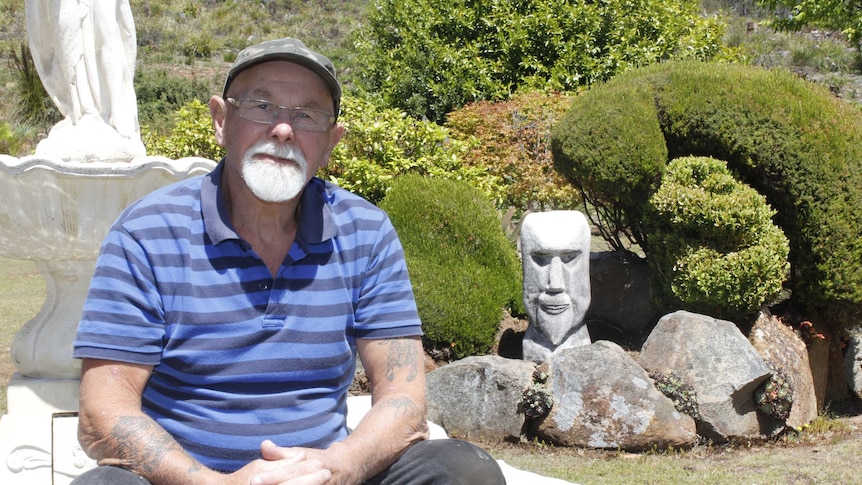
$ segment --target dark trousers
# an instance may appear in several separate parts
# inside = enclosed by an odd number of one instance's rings
[[[385,471],[365,483],[369,485],[505,485],[505,479],[497,463],[487,452],[476,446],[464,441],[453,439],[444,439],[419,442],[410,447],[398,460]],[[72,481],[70,485],[148,485],[148,481],[130,471],[116,467],[102,466],[86,472]]]

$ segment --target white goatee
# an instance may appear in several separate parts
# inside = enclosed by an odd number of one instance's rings
[[[308,164],[301,150],[292,145],[286,144],[280,144],[270,141],[264,141],[254,145],[246,152],[242,165],[242,176],[250,190],[260,199],[269,202],[285,202],[298,196],[302,191],[307,181]],[[291,163],[274,163],[270,161],[256,158],[257,155],[265,155],[293,161]]]

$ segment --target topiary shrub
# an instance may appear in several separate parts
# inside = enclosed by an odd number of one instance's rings
[[[562,172],[595,200],[609,201],[613,214],[636,214],[638,203],[645,204],[658,186],[655,176],[669,160],[686,156],[707,156],[726,161],[733,175],[764,195],[776,212],[774,220],[789,239],[791,271],[789,284],[793,306],[830,326],[859,321],[862,310],[862,114],[853,104],[834,98],[825,88],[808,82],[785,70],[768,70],[736,64],[714,64],[691,62],[669,62],[626,72],[590,90],[589,97],[576,101],[552,134],[552,150]],[[639,238],[646,240],[648,231],[633,217],[625,217],[623,230],[640,233]],[[611,135],[621,132],[626,144],[624,151]],[[665,144],[667,155],[654,147]],[[639,137],[631,134],[639,130],[645,133]],[[590,116],[598,118],[584,124]]]
[[[676,159],[670,163],[659,190],[649,199],[646,225],[650,230],[647,248],[655,295],[667,308],[675,307],[737,321],[752,314],[779,294],[788,273],[788,242],[782,231],[771,220],[774,213],[761,195],[751,188],[734,179],[724,162],[709,158],[691,157]]]
[[[455,358],[488,353],[493,344],[504,310],[508,308],[518,314],[523,314],[521,303],[521,271],[515,248],[503,233],[497,213],[484,194],[463,182],[430,178],[409,174],[396,178],[380,207],[387,211],[402,242],[425,334],[426,347],[432,350],[449,349]]]
[[[630,245],[625,242],[645,245],[645,238],[642,224],[644,204],[657,187],[667,162],[668,153],[650,89],[646,86],[609,84],[592,89],[575,98],[569,110],[552,131],[552,152],[556,168],[579,189],[584,200],[595,209],[585,212],[614,250],[623,250]]]

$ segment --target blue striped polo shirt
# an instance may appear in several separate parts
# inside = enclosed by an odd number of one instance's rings
[[[258,457],[261,440],[270,439],[279,445],[324,448],[346,436],[346,395],[355,370],[355,338],[378,339],[421,335],[421,328],[400,242],[386,214],[374,205],[332,184],[313,177],[302,194],[297,237],[275,279],[247,242],[242,241],[229,221],[220,183],[224,161],[210,174],[180,182],[154,192],[127,208],[110,230],[102,246],[74,345],[74,357],[103,359],[155,366],[143,395],[143,410],[176,438],[186,451],[210,468],[230,472]]]

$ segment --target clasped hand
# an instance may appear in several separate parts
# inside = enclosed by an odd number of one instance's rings
[[[307,451],[302,448],[287,448],[279,447],[271,441],[267,440],[261,444],[262,459],[255,460],[233,474],[236,483],[240,485],[324,485],[332,478],[332,473],[321,460],[309,457]]]

